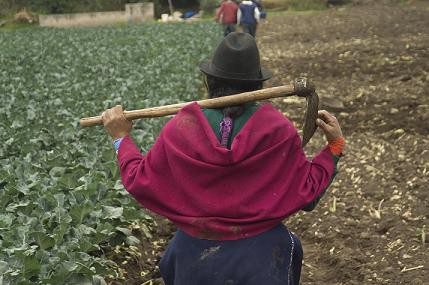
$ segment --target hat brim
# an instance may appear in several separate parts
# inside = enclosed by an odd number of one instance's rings
[[[214,66],[212,65],[210,60],[205,60],[199,64],[199,67],[202,72],[206,74],[214,77],[228,80],[243,81],[265,81],[271,78],[273,74],[270,70],[261,67],[261,71],[260,76],[251,76],[250,78],[248,74],[242,74],[230,73],[219,70]]]

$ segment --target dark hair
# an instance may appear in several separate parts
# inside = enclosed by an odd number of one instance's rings
[[[205,85],[208,91],[209,98],[213,98],[231,95],[262,89],[263,85],[263,81],[242,81],[222,79],[208,75],[206,75]],[[226,107],[222,109],[224,116],[229,116],[233,118],[240,116],[244,110],[244,105],[238,105],[236,106]]]

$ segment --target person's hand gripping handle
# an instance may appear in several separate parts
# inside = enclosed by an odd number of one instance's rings
[[[121,138],[129,134],[132,128],[132,122],[125,117],[124,114],[123,109],[121,105],[118,105],[114,107],[103,112],[101,116],[104,126],[106,130],[113,140]]]

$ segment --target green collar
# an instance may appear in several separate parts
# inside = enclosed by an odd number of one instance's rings
[[[244,105],[244,112],[238,117],[233,120],[233,128],[232,133],[228,141],[228,149],[230,149],[232,141],[247,121],[260,105],[254,102],[250,102],[245,104]],[[203,112],[207,118],[218,140],[220,140],[220,123],[223,118],[223,114],[221,109],[202,109]]]

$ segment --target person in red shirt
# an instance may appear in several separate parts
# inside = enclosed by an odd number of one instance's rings
[[[220,7],[217,11],[216,16],[216,20],[223,25],[224,31],[224,36],[226,36],[230,33],[235,31],[237,29],[235,28],[237,21],[237,14],[238,6],[235,2],[230,0],[225,0],[227,1],[223,1]]]

